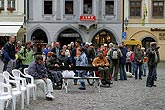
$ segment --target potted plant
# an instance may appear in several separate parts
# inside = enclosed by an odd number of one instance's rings
[[[9,7],[6,9],[12,13],[15,9],[16,8],[10,7]]]

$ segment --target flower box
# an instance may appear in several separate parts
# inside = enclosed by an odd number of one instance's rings
[[[15,9],[16,8],[8,7],[7,10],[11,12],[13,12]]]

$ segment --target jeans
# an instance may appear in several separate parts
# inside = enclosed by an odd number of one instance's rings
[[[156,70],[156,65],[154,66],[148,66],[149,71],[148,74],[146,85],[149,86],[149,85],[152,86],[154,85],[155,76]]]
[[[125,65],[121,64],[119,65],[120,69],[120,80],[127,80],[126,72],[125,69]]]
[[[79,79],[80,85],[82,88],[86,88],[84,79]],[[85,77],[86,75],[86,71],[82,71],[84,72],[78,72],[78,76],[81,77]]]
[[[136,74],[135,73],[135,63],[133,62],[131,62],[132,66],[132,75]]]
[[[156,71],[155,70],[154,77],[155,82],[157,79],[157,71]],[[156,69],[157,70],[157,65],[157,63],[155,67]]]
[[[143,75],[146,76],[147,64],[148,63],[143,63]]]
[[[118,80],[118,76],[119,68],[119,60],[118,59],[116,60],[111,60],[110,63],[110,71],[112,75],[114,71],[114,75],[113,76],[115,80]],[[115,72],[114,70],[115,68]]]
[[[135,64],[135,79],[137,79],[137,75],[138,69],[139,67],[139,79],[142,79],[141,74],[142,76],[142,65],[144,64]]]

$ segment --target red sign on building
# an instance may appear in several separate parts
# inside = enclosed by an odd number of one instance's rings
[[[89,16],[85,15],[87,16],[80,16],[80,21],[95,21],[96,20],[96,16]]]

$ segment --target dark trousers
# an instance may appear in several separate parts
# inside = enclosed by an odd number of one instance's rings
[[[142,77],[142,65],[144,64],[135,64],[135,79],[137,79],[137,73],[139,68],[139,79],[142,79],[141,75]]]
[[[102,78],[106,80],[110,80],[109,68],[107,67],[99,67],[98,70],[101,75]]]
[[[114,76],[115,81],[116,80],[118,79],[119,65],[119,60],[118,59],[116,60],[111,60],[110,63],[110,73],[113,74],[114,72],[113,78]],[[114,71],[114,69],[115,69],[115,70]]]
[[[120,80],[127,80],[126,72],[125,69],[125,65],[124,64],[120,64],[119,68],[120,66]]]
[[[132,71],[132,66],[131,62],[126,62],[126,71],[131,73]]]
[[[155,76],[156,70],[156,65],[154,66],[148,66],[149,71],[148,74],[146,85],[149,86],[149,85],[152,86],[154,85]]]

